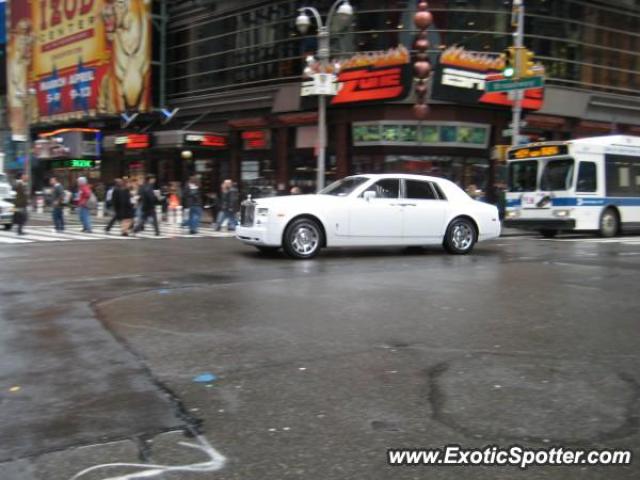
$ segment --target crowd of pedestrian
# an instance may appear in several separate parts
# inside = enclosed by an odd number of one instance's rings
[[[219,194],[204,196],[198,176],[193,175],[182,187],[176,182],[158,188],[155,176],[148,176],[142,181],[136,178],[117,178],[111,186],[107,187],[100,183],[92,186],[86,177],[79,177],[71,192],[67,191],[56,176],[50,176],[47,203],[51,208],[52,221],[55,232],[61,233],[65,231],[65,207],[75,208],[84,233],[93,233],[92,212],[97,208],[98,202],[103,202],[109,218],[104,230],[109,234],[117,222],[122,236],[135,235],[151,223],[156,236],[160,236],[160,223],[156,206],[160,206],[160,210],[163,220],[177,220],[182,217],[181,227],[188,228],[189,234],[197,234],[200,228],[205,207],[211,210],[212,226],[219,232],[225,222],[229,231],[235,230],[240,202],[239,192],[236,184],[228,179],[221,184]],[[27,222],[30,200],[23,174],[16,176],[15,188],[16,192],[14,223],[20,236],[24,234],[24,227]]]

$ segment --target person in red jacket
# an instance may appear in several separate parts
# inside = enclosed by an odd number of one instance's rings
[[[92,232],[92,227],[91,223],[90,210],[93,196],[91,188],[88,183],[86,177],[79,177],[77,182],[78,184],[78,197],[77,206],[78,204],[79,217],[83,227],[83,232],[90,233]]]

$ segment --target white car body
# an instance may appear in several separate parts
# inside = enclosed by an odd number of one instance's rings
[[[345,196],[318,194],[263,198],[251,202],[255,219],[242,218],[236,230],[236,237],[245,243],[259,247],[282,247],[284,233],[290,223],[298,218],[307,217],[315,219],[322,227],[324,239],[321,246],[330,247],[365,246],[407,246],[442,245],[450,222],[459,217],[467,217],[475,226],[476,242],[499,237],[501,229],[497,207],[474,200],[455,184],[445,179],[419,175],[397,174],[372,174],[368,175],[355,175],[347,178],[365,178],[364,182]],[[404,198],[406,180],[434,183],[446,199],[422,199]],[[364,192],[373,188],[378,181],[390,179],[399,181],[402,187],[398,198],[365,198]]]
[[[16,193],[12,187],[9,182],[6,174],[0,172],[0,200],[11,201],[11,202],[15,201]]]
[[[0,200],[0,225],[3,225],[6,230],[11,227],[13,223],[15,208],[13,204],[4,200]]]

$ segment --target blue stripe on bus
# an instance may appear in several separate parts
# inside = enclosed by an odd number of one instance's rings
[[[602,206],[606,205],[625,206],[640,206],[640,197],[612,197],[590,198],[578,197],[580,198],[572,197],[564,197],[560,198],[552,198],[552,206],[556,207],[577,206]]]
[[[516,207],[521,206],[521,199],[510,199],[506,201],[506,206],[509,207]]]

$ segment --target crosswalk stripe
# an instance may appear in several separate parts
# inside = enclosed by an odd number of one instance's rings
[[[5,244],[16,244],[33,243],[33,241],[27,240],[20,238],[15,237],[15,234],[14,236],[15,238],[0,236],[0,243]]]
[[[61,238],[57,238],[50,236],[37,234],[29,231],[30,230],[25,230],[25,233],[19,237],[21,239],[34,241],[51,242],[68,241],[68,239]],[[5,236],[9,236],[4,233],[0,233],[0,235]]]

